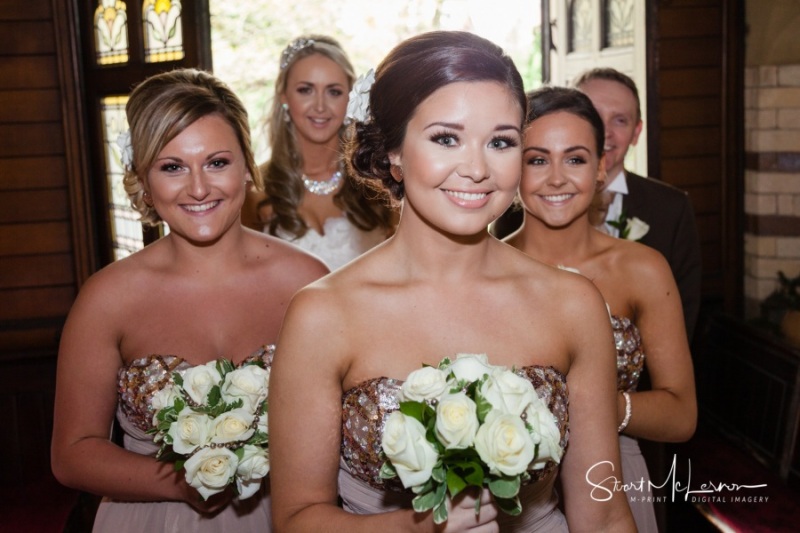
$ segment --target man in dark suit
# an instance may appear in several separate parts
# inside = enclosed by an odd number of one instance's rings
[[[608,178],[593,207],[592,218],[599,221],[599,229],[620,237],[620,228],[624,228],[628,220],[637,218],[649,225],[648,232],[638,241],[661,252],[667,259],[677,283],[682,301],[688,337],[691,341],[700,306],[701,260],[699,241],[693,209],[686,192],[658,180],[637,175],[624,169],[624,160],[630,146],[637,144],[642,128],[642,124],[638,91],[633,79],[611,68],[595,68],[580,75],[574,85],[591,99],[603,120],[605,128],[605,144],[604,148],[606,171]]]

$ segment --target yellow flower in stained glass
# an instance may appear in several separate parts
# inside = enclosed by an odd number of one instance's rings
[[[108,63],[123,62],[127,60],[127,49],[128,45],[127,32],[127,19],[126,4],[121,0],[100,0],[94,14],[94,25],[99,63]]]
[[[179,0],[145,0],[143,7],[143,13],[145,21],[146,47],[156,53],[160,50],[182,45],[182,36],[180,20],[182,7]]]

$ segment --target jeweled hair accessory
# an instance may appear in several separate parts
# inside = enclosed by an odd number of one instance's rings
[[[131,141],[131,135],[129,129],[119,134],[116,142],[120,149],[120,157],[123,168],[127,170],[131,170],[133,161],[133,149]]]
[[[280,68],[282,70],[286,69],[293,59],[296,54],[302,50],[315,44],[314,39],[301,38],[297,38],[288,45],[283,51],[281,55]]]
[[[367,73],[359,77],[355,82],[349,96],[345,119],[346,123],[349,124],[354,121],[367,122],[370,117],[369,101],[371,88],[375,81],[375,74],[374,69],[370,69]]]

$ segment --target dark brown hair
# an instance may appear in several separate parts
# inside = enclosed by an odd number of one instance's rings
[[[418,106],[433,93],[444,86],[457,82],[492,81],[507,87],[519,103],[521,111],[520,119],[524,122],[527,106],[522,79],[512,60],[494,43],[471,33],[458,31],[435,31],[418,35],[400,43],[387,56],[376,69],[375,82],[370,91],[370,117],[364,122],[356,122],[350,126],[349,135],[350,140],[346,147],[346,162],[352,173],[374,188],[388,190],[397,201],[404,196],[403,183],[395,181],[391,175],[388,154],[402,146],[408,124]]]

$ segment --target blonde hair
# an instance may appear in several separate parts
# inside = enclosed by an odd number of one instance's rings
[[[261,186],[261,178],[253,155],[247,111],[235,93],[223,82],[208,72],[195,69],[178,69],[150,77],[137,86],[131,94],[126,107],[126,113],[131,135],[132,159],[130,167],[124,169],[123,184],[134,208],[141,213],[141,223],[152,226],[161,223],[161,218],[154,208],[144,201],[143,181],[164,146],[197,120],[207,115],[218,114],[230,124],[236,135],[245,159],[245,166],[257,186]]]
[[[281,95],[285,92],[289,73],[297,61],[315,54],[319,54],[335,62],[344,72],[348,80],[348,91],[352,88],[355,78],[355,71],[346,53],[337,40],[325,35],[312,34],[299,37],[291,42],[281,55],[280,70],[275,83],[275,91],[269,121],[270,160],[261,166],[264,185],[263,189],[268,199],[264,201],[272,207],[272,216],[268,223],[268,231],[275,236],[279,227],[297,238],[307,233],[308,227],[298,213],[298,207],[305,193],[302,181],[304,159],[298,148],[293,125],[287,118],[287,112],[281,104]],[[391,229],[391,212],[382,199],[377,197],[367,198],[363,189],[359,187],[348,176],[343,186],[333,197],[334,204],[341,209],[352,223],[362,230],[369,231],[377,227]],[[339,131],[340,147],[346,127],[342,125]]]

